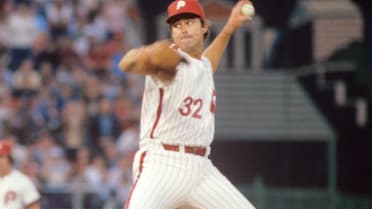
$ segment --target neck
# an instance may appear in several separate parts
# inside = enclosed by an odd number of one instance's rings
[[[180,44],[180,45],[175,44],[176,49],[177,48],[179,48],[184,52],[185,52],[190,56],[196,59],[198,59],[200,60],[202,56],[204,50],[204,46],[203,42],[199,42],[201,43],[194,44],[193,46],[185,46]]]
[[[199,47],[201,48],[197,48],[193,50],[187,51],[186,52],[192,57],[200,60],[202,56],[203,51],[203,47]]]

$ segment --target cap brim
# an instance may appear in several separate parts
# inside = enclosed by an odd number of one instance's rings
[[[184,12],[186,13],[182,13],[176,14],[167,18],[166,21],[169,24],[173,23],[181,19],[186,19],[195,18],[197,17],[203,19],[200,16],[200,15],[190,12]]]

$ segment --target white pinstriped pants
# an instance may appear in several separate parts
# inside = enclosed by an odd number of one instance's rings
[[[201,209],[254,209],[250,202],[233,186],[225,176],[223,176],[207,157],[202,157],[197,155],[171,151],[167,151],[160,148],[153,148],[149,149],[142,149],[137,152],[134,160],[133,169],[134,177],[135,181],[133,185],[124,209],[174,209],[183,205],[189,205]]]

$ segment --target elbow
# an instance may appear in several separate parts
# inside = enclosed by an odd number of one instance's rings
[[[137,60],[138,60],[138,50],[137,50],[133,49],[135,50],[130,50],[121,60],[119,63],[119,67],[122,71],[129,72],[133,71],[134,67],[135,68]]]
[[[131,61],[131,62],[123,58],[119,63],[119,66],[120,70],[124,71],[125,72],[131,72],[132,70],[135,66],[135,62]]]
[[[120,70],[125,71],[126,72],[128,68],[128,63],[124,61],[126,60],[122,59],[119,63],[119,65],[118,65]]]

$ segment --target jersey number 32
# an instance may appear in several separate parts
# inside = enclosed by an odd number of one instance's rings
[[[179,108],[179,113],[183,116],[187,116],[192,115],[190,116],[197,119],[201,119],[202,117],[201,113],[200,113],[203,106],[203,100],[200,98],[193,98],[189,96],[190,97],[186,97],[183,101],[183,105]],[[212,97],[210,110],[213,114],[215,111],[215,106],[216,96],[215,89],[212,94]]]

